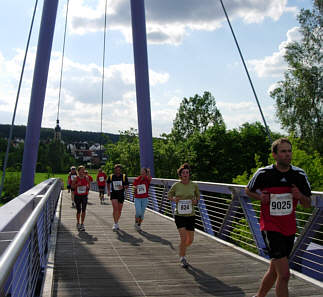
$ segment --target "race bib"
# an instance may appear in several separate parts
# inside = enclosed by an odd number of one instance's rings
[[[99,179],[100,182],[103,182],[104,181],[104,177],[102,176],[100,176]]]
[[[181,214],[191,214],[193,209],[192,208],[192,200],[179,200],[178,205],[178,213]]]
[[[77,176],[75,175],[71,175],[71,179],[72,181],[76,179]]]
[[[275,216],[283,216],[291,214],[293,209],[293,201],[292,194],[290,193],[286,193],[282,194],[270,194],[270,215]]]
[[[146,185],[145,184],[141,184],[137,186],[137,193],[140,194],[145,194],[146,192]]]
[[[78,186],[77,189],[78,194],[82,194],[86,193],[86,186]]]
[[[122,181],[113,181],[113,186],[114,190],[122,190]]]

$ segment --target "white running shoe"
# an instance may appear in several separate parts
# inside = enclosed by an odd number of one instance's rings
[[[119,225],[116,223],[115,223],[112,228],[113,231],[115,231],[119,230]]]

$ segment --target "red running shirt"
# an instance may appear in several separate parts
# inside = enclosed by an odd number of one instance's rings
[[[89,191],[89,182],[87,178],[85,177],[81,178],[78,176],[77,175],[75,186],[75,195],[80,196],[87,196]]]
[[[266,191],[270,193],[270,203],[267,204],[261,203],[260,228],[263,231],[272,231],[279,232],[286,236],[292,235],[296,233],[296,220],[295,211],[298,201],[291,196],[291,189],[293,184],[297,186],[301,193],[308,197],[311,195],[311,188],[306,173],[300,168],[293,166],[286,172],[281,172],[273,165],[258,169],[248,184],[247,187],[250,191],[255,192],[258,190],[262,191]]]
[[[146,198],[148,197],[148,193],[149,187],[151,180],[146,176],[143,178],[141,175],[134,180],[133,185],[136,186],[135,197],[136,198]]]
[[[103,172],[99,173],[98,172],[97,178],[97,182],[98,186],[105,186],[106,181],[107,177],[107,175]]]

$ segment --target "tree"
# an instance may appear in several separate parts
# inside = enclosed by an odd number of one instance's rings
[[[283,128],[287,129],[289,133],[294,133],[295,137],[299,137],[313,148],[323,154],[323,74],[323,52],[322,48],[323,42],[323,14],[322,1],[315,1],[313,7],[313,11],[302,9],[298,17],[302,38],[300,42],[291,42],[286,47],[285,59],[288,64],[289,68],[284,75],[284,80],[278,83],[278,87],[271,92],[271,97],[276,100],[276,114],[280,121]]]
[[[202,97],[196,94],[194,97],[187,98],[183,98],[178,111],[175,119],[173,123],[172,134],[175,140],[179,140],[187,138],[195,132],[203,133],[208,127],[218,125],[224,126],[224,122],[221,114],[216,105],[215,99],[210,92],[204,92]]]

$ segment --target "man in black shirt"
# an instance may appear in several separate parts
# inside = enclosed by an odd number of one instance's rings
[[[119,221],[121,215],[124,199],[124,193],[125,189],[127,189],[129,184],[127,176],[125,174],[121,174],[121,165],[117,163],[114,167],[114,174],[110,174],[107,180],[108,196],[110,196],[113,208],[113,212],[114,224],[112,229],[115,231],[119,229],[118,221]]]

